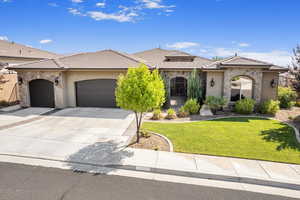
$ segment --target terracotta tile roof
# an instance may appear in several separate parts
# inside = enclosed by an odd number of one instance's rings
[[[49,58],[54,58],[60,56],[57,54],[46,51],[30,47],[12,42],[3,40],[0,40],[0,56],[8,57],[12,57],[31,58],[42,58],[40,59]]]

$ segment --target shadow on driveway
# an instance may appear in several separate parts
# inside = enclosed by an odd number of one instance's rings
[[[83,173],[88,172],[96,174],[108,173],[109,172],[115,170],[115,168],[123,163],[124,159],[129,158],[133,156],[133,152],[129,151],[130,150],[125,149],[125,146],[121,146],[120,143],[112,141],[108,141],[106,142],[98,142],[80,149],[79,151],[69,156],[67,160],[68,164],[74,172]]]

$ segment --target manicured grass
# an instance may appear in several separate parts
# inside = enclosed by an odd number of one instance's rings
[[[178,152],[196,153],[203,154],[227,156],[274,161],[300,164],[300,144],[298,143],[292,128],[278,121],[273,120],[249,117],[250,118],[241,118],[237,117],[233,118],[218,119],[210,121],[206,121],[183,123],[157,123],[147,122],[143,124],[143,129],[156,132],[164,135],[170,139],[174,146],[174,150]]]

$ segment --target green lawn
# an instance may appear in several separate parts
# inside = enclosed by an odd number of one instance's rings
[[[175,152],[181,152],[205,154],[237,157],[255,159],[292,163],[300,164],[300,145],[297,141],[294,132],[292,128],[284,124],[274,120],[264,119],[251,117],[247,118],[241,118],[237,117],[233,118],[218,119],[210,121],[206,121],[182,123],[159,123],[145,122],[143,125],[143,129],[159,133],[169,138],[173,142]]]

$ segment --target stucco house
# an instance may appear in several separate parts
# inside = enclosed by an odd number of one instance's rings
[[[21,105],[25,107],[32,106],[42,106],[62,108],[69,107],[116,107],[114,92],[116,85],[116,80],[120,74],[125,73],[129,67],[137,67],[142,63],[146,64],[150,69],[159,69],[159,70],[168,84],[170,99],[179,97],[185,98],[187,94],[187,79],[194,68],[198,69],[199,74],[206,96],[224,96],[229,102],[233,102],[244,96],[252,98],[258,103],[264,100],[271,99],[276,99],[279,73],[287,71],[286,68],[260,61],[242,57],[236,55],[219,61],[215,61],[179,51],[156,48],[149,50],[132,54],[123,53],[112,50],[106,50],[88,53],[82,53],[70,56],[55,58],[8,67],[18,72],[18,79],[20,94]]]
[[[36,61],[46,59],[58,57],[58,55],[53,53],[38,49],[34,48],[8,41],[4,40],[0,40],[0,79],[1,77],[0,84],[0,101],[10,102],[14,102],[18,100],[17,76],[16,72],[11,70],[7,70],[7,66],[12,66],[23,63]]]

